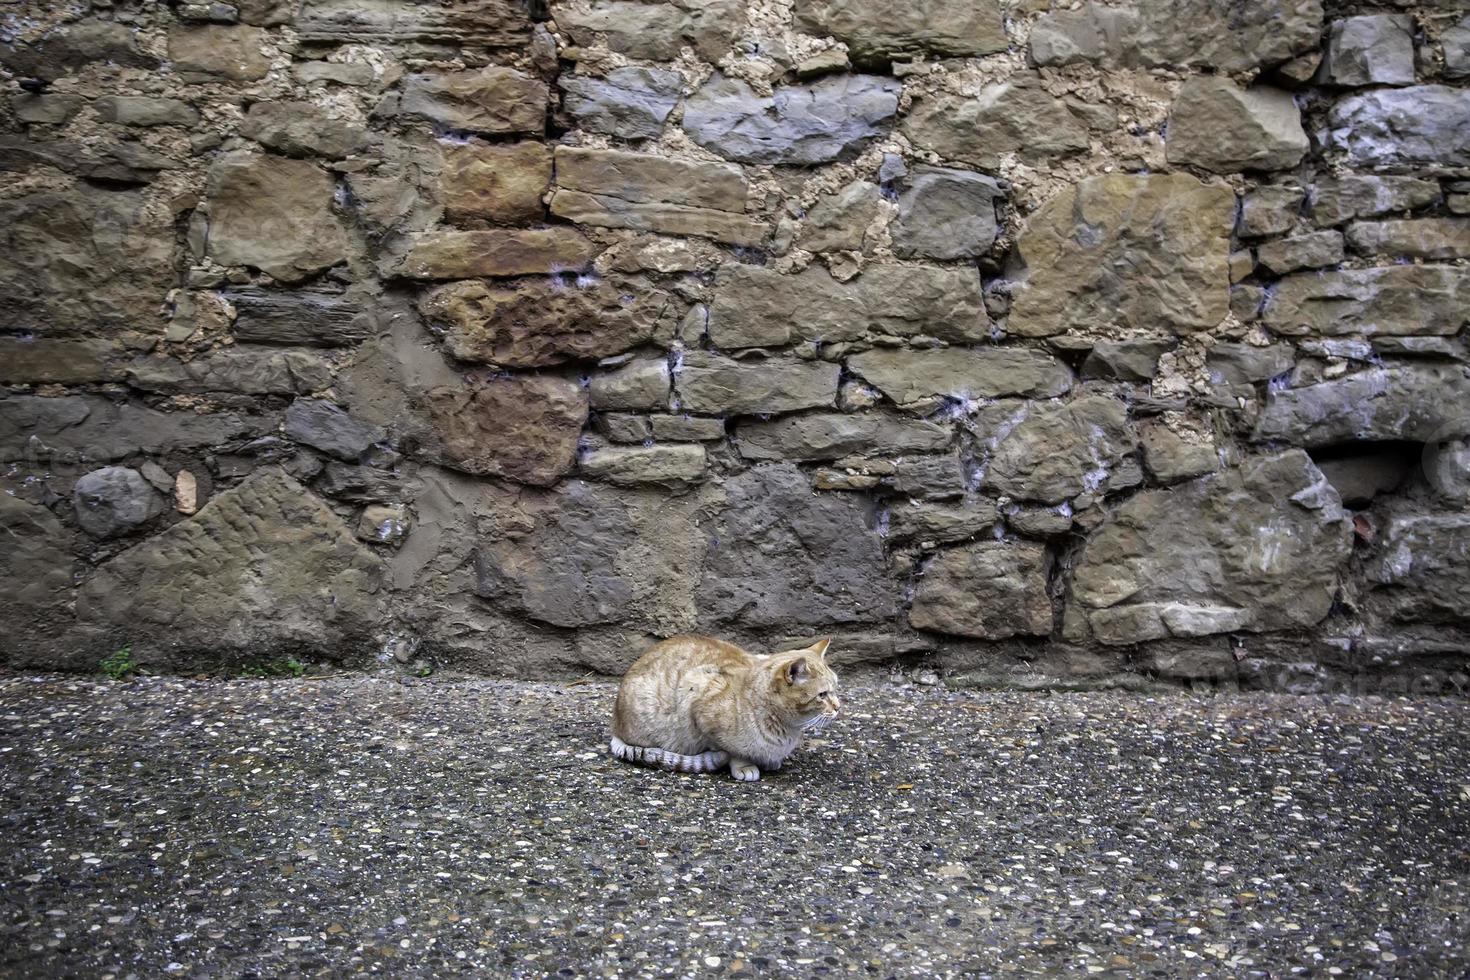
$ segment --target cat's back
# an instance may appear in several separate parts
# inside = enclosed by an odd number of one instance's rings
[[[631,744],[642,745],[656,744],[678,751],[697,751],[677,748],[694,737],[691,722],[693,705],[699,698],[723,689],[730,677],[756,658],[733,644],[703,636],[686,635],[674,637],[657,644],[638,658],[625,674],[619,687],[614,708],[614,733]]]
[[[715,638],[696,635],[680,635],[663,641],[646,651],[629,669],[623,680],[667,674],[683,674],[695,672],[732,670],[746,665],[755,657],[735,645]]]

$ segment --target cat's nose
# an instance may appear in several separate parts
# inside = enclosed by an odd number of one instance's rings
[[[838,712],[841,703],[840,698],[834,695],[830,695],[828,698],[831,710],[834,714]]]

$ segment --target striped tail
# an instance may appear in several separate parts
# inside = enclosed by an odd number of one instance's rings
[[[683,755],[656,747],[630,746],[614,735],[610,742],[610,750],[613,756],[624,761],[653,765],[680,772],[699,773],[719,771],[729,763],[729,756],[725,752],[713,750],[694,755]]]

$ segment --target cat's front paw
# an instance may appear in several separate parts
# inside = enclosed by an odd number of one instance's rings
[[[730,771],[733,778],[739,781],[756,781],[760,779],[761,771],[757,765],[740,760],[735,760],[730,763]]]

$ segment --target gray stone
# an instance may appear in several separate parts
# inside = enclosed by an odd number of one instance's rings
[[[1230,312],[1243,323],[1253,322],[1258,319],[1267,294],[1264,288],[1258,285],[1245,284],[1230,287]]]
[[[1291,168],[1300,162],[1310,146],[1294,101],[1288,92],[1263,86],[1244,89],[1219,76],[1193,76],[1182,85],[1171,108],[1166,141],[1167,159],[1173,165],[1193,165],[1219,174],[1247,170],[1278,170]]]
[[[328,387],[332,379],[332,366],[320,353],[301,350],[280,350],[237,345],[184,361],[160,353],[133,360],[126,369],[127,380],[132,387],[149,392],[175,394],[233,393],[286,395],[311,392]]]
[[[378,75],[372,65],[359,62],[299,61],[292,65],[292,72],[298,82],[308,86],[326,83],[362,88],[372,86],[378,81]]]
[[[1152,330],[1166,327],[1181,334],[1214,328],[1227,314],[1229,242],[1236,202],[1228,187],[1204,184],[1186,174],[1137,176],[1118,174],[1086,178],[1054,197],[1032,214],[1018,237],[1013,260],[1014,299],[1007,324],[1008,331],[1022,337],[1050,336],[1075,330],[1087,335],[1107,325]]]
[[[1019,74],[1008,80],[988,85],[973,97],[942,94],[917,99],[905,118],[901,128],[913,143],[948,160],[961,161],[986,170],[997,169],[1003,156],[1014,153],[1029,162],[1041,162],[1089,148],[1088,128],[1062,102],[1044,91],[1035,75]]]
[[[948,427],[934,422],[876,414],[813,413],[770,421],[743,422],[734,433],[741,456],[752,460],[781,460],[804,461],[829,460],[852,455],[865,456],[941,451],[949,447],[953,434]]]
[[[684,415],[653,415],[648,418],[653,438],[668,441],[702,441],[723,440],[726,434],[724,420],[715,418],[703,418]]]
[[[720,348],[784,345],[799,340],[833,343],[878,334],[905,337],[923,335],[956,342],[983,340],[989,337],[990,323],[984,307],[979,278],[973,270],[873,264],[852,282],[840,283],[815,265],[794,276],[769,269],[733,263],[721,267],[709,309],[708,331],[711,341]]]
[[[265,78],[270,69],[270,60],[262,49],[269,39],[268,33],[258,28],[240,25],[207,25],[173,29],[169,32],[167,44],[168,57],[174,70],[188,82],[249,82]]]
[[[617,413],[602,413],[594,417],[593,425],[596,432],[612,442],[642,444],[648,442],[652,437],[651,425],[648,417],[644,415]]]
[[[888,539],[895,543],[913,542],[926,546],[964,541],[992,528],[1000,517],[993,502],[982,500],[960,506],[917,500],[893,502],[889,511]]]
[[[925,53],[942,57],[982,56],[1006,50],[1008,43],[999,6],[994,0],[920,0],[897,6],[872,0],[797,0],[795,7],[796,25],[802,32],[819,36],[830,35],[846,43],[852,58],[861,63]]]
[[[708,550],[697,598],[702,613],[716,623],[782,627],[885,621],[896,615],[895,586],[888,578],[881,542],[875,531],[876,517],[871,502],[851,495],[813,494],[810,482],[794,465],[772,464],[760,466],[726,480],[727,504],[704,525]]]
[[[237,341],[277,344],[289,344],[335,347],[355,345],[366,338],[372,331],[372,314],[355,299],[345,294],[311,290],[291,291],[253,289],[225,291],[220,296],[236,310],[236,317],[230,332]]]
[[[1347,239],[1355,250],[1369,255],[1436,260],[1470,258],[1470,218],[1423,218],[1419,219],[1355,222],[1347,228]]]
[[[747,186],[741,168],[727,164],[681,161],[655,155],[609,150],[556,147],[556,190],[551,200],[551,213],[585,224],[676,234],[698,235],[736,244],[753,245],[765,237],[765,225],[745,213]]]
[[[1426,444],[1422,457],[1423,472],[1429,485],[1437,496],[1445,501],[1462,506],[1470,502],[1470,437],[1452,437],[1433,440]]]
[[[1350,441],[1391,440],[1433,441],[1470,433],[1470,376],[1463,365],[1426,363],[1372,368],[1340,378],[1303,387],[1271,392],[1251,437],[1258,441],[1279,440],[1309,448]]]
[[[294,3],[280,4],[267,0],[271,16],[267,22],[286,22],[295,14],[293,26],[303,41],[317,44],[378,46],[418,53],[427,45],[443,49],[443,54],[457,56],[464,51],[488,48],[523,48],[528,40],[531,28],[527,9],[513,0],[447,0],[443,2],[403,4],[400,0],[303,0],[298,9]],[[242,19],[248,19],[247,10],[259,0],[248,0],[241,4]]]
[[[730,51],[734,39],[745,23],[746,7],[744,0],[680,0],[676,2],[656,4],[618,0],[595,0],[584,9],[558,4],[551,7],[558,28],[567,33],[578,46],[591,47],[602,41],[612,51],[632,58],[665,61],[677,60],[684,46],[692,47],[703,61],[717,62]]]
[[[659,135],[668,116],[679,99],[683,84],[681,76],[675,71],[635,67],[622,67],[609,72],[602,78],[565,74],[558,82],[564,93],[563,107],[578,127],[589,131],[614,135],[629,139],[653,138]]]
[[[1290,344],[1275,344],[1263,347],[1240,343],[1227,343],[1213,345],[1207,355],[1206,364],[1211,380],[1216,383],[1231,384],[1252,384],[1269,380],[1290,371],[1294,363],[1294,352]]]
[[[1342,86],[1387,85],[1408,85],[1414,83],[1414,21],[1410,15],[1377,14],[1350,17],[1332,22],[1329,30],[1326,51],[1319,77],[1324,83]]]
[[[521,375],[497,378],[469,386],[432,388],[424,397],[442,461],[447,466],[470,474],[504,477],[522,483],[540,486],[552,485],[574,467],[578,442],[588,414],[588,394],[575,382],[552,377]]]
[[[941,551],[923,569],[909,613],[909,623],[916,628],[992,640],[1021,635],[1045,636],[1052,630],[1052,605],[1046,589],[1050,557],[1044,545],[1022,542],[987,541]]]
[[[66,648],[75,646],[75,637],[67,634],[74,624],[71,606],[75,558],[72,552],[74,537],[47,508],[0,492],[0,533],[6,544],[0,551],[0,574],[7,581],[5,623],[13,644],[6,659],[12,670],[28,663],[51,670],[66,662]],[[84,666],[95,669],[95,660]]]
[[[848,360],[849,369],[872,384],[899,406],[917,404],[936,397],[953,398],[961,401],[1017,395],[1040,398],[1056,397],[1071,389],[1073,381],[1072,372],[1062,362],[1041,352],[1022,348],[993,348],[919,350],[877,349],[852,356]]]
[[[1139,0],[1119,7],[1086,1],[1080,8],[1045,13],[1032,25],[1031,55],[1038,64],[1052,66],[1084,61],[1124,68],[1211,67],[1221,72],[1247,72],[1288,60],[1291,56],[1313,48],[1319,43],[1323,13],[1319,0],[1286,0],[1263,4],[1224,4],[1210,0]]]
[[[397,111],[404,115],[421,117],[449,129],[485,133],[540,133],[544,131],[549,92],[546,83],[511,68],[490,66],[476,70],[414,74],[405,78]]]
[[[1301,205],[1306,193],[1301,187],[1289,184],[1270,184],[1257,187],[1243,196],[1238,231],[1242,237],[1259,237],[1282,234],[1291,230],[1295,226]]]
[[[148,127],[159,126],[174,126],[193,127],[200,121],[199,113],[190,105],[177,99],[136,96],[107,96],[93,101],[92,107],[103,121],[130,126]]]
[[[1470,78],[1470,15],[1454,26],[1444,31],[1441,36],[1445,75],[1452,79],[1461,79]]]
[[[1395,490],[1404,480],[1408,459],[1403,451],[1391,451],[1359,453],[1351,456],[1317,460],[1317,465],[1341,498],[1345,506],[1357,508],[1370,506],[1375,496]]]
[[[672,490],[684,489],[703,479],[706,466],[705,451],[702,446],[691,444],[628,447],[606,447],[592,450],[582,457],[580,470],[585,476],[623,486],[655,485]]]
[[[1151,475],[1160,483],[1169,484],[1215,471],[1220,465],[1217,451],[1212,442],[1200,440],[1199,435],[1187,440],[1166,425],[1155,423],[1143,427],[1139,433],[1144,463]]]
[[[598,410],[635,409],[668,409],[670,397],[670,375],[667,361],[662,358],[648,358],[633,361],[608,373],[593,375],[590,386],[591,407]]]
[[[1138,382],[1151,380],[1157,373],[1159,357],[1176,347],[1176,341],[1147,338],[1119,341],[1104,341],[1096,344],[1083,364],[1081,373],[1084,378],[1105,378]]]
[[[758,96],[746,82],[716,74],[686,101],[682,126],[695,142],[733,161],[768,164],[821,164],[852,153],[887,131],[897,112],[900,85],[891,79],[867,75],[830,76],[807,84],[778,87],[771,96]]]
[[[941,500],[961,497],[969,488],[965,466],[955,453],[942,455],[905,456],[893,462],[892,472],[882,477],[881,485],[891,492],[914,498]]]
[[[356,462],[375,445],[388,439],[384,428],[355,420],[340,407],[328,401],[297,398],[286,411],[284,431],[287,437],[348,462]]]
[[[73,493],[73,504],[78,525],[92,537],[102,539],[115,537],[130,532],[161,514],[165,509],[164,499],[137,470],[119,466],[110,466],[89,472],[77,480]]]
[[[78,384],[118,380],[124,371],[113,361],[120,352],[112,342],[101,340],[53,340],[45,338],[0,336],[0,384]]]
[[[1335,230],[1323,230],[1262,243],[1257,249],[1258,264],[1272,274],[1281,275],[1302,269],[1320,268],[1341,263],[1344,258],[1343,234]]]
[[[835,403],[840,367],[834,363],[801,361],[782,358],[736,360],[700,351],[690,351],[684,355],[674,379],[677,406],[692,412],[711,414],[751,414],[793,411],[807,408],[832,407]]]
[[[130,644],[136,655],[207,651],[213,656],[257,658],[267,651],[288,650],[299,655],[363,660],[383,619],[376,594],[380,575],[379,561],[323,503],[278,469],[265,469],[210,499],[193,518],[180,522],[109,561],[81,586],[77,599],[77,618]]]
[[[36,396],[12,396],[0,400],[0,461],[43,458],[53,453],[78,454],[90,460],[115,461],[140,453],[159,455],[222,445],[246,436],[260,434],[267,424],[273,429],[275,421],[253,419],[229,413],[199,414],[189,411],[167,412],[93,396],[40,397]]]
[[[233,150],[218,157],[210,169],[205,188],[206,207],[196,212],[189,234],[196,256],[224,265],[252,266],[288,283],[303,280],[346,259],[346,237],[333,211],[336,183],[327,172],[308,162]]]
[[[1070,507],[1065,505],[1050,507],[1010,505],[1006,510],[1005,517],[1007,526],[1017,532],[1028,536],[1050,538],[1070,533],[1073,526],[1073,516]]]
[[[1465,555],[1470,552],[1470,516],[1456,514],[1404,514],[1389,521],[1374,561],[1369,566],[1369,577],[1377,586],[1368,596],[1370,607],[1396,621],[1461,622],[1470,610],[1470,588],[1463,573]]]
[[[314,484],[316,490],[325,495],[356,503],[387,503],[402,499],[404,488],[399,478],[393,474],[372,467],[348,465],[334,461],[328,461]]]
[[[10,41],[0,42],[0,60],[15,77],[35,77],[51,82],[94,62],[109,62],[124,68],[157,68],[158,59],[145,51],[138,31],[124,22],[84,19],[69,23],[64,30],[51,31],[29,44]]]
[[[408,253],[394,271],[409,278],[433,280],[548,275],[584,271],[600,250],[579,231],[571,227],[554,226],[536,229],[437,230],[412,236]]]
[[[1470,91],[1431,84],[1394,89],[1381,89],[1350,96],[1334,105],[1329,116],[1329,137],[1333,146],[1344,152],[1350,166],[1375,169],[1416,168],[1470,168]]]
[[[1458,333],[1467,323],[1467,306],[1470,302],[1470,272],[1453,266],[1402,266],[1292,275],[1282,279],[1269,296],[1262,320],[1275,333],[1291,336],[1388,335],[1450,335]]]
[[[1337,225],[1354,218],[1366,218],[1418,208],[1439,201],[1441,193],[1437,182],[1411,177],[1344,176],[1319,180],[1312,186],[1308,201],[1313,220],[1319,225]]]
[[[1128,423],[1126,411],[1120,402],[1101,396],[1086,396],[1062,405],[1043,405],[1026,409],[1018,424],[999,433],[983,474],[982,487],[1018,499],[1056,505],[1085,493],[1106,492],[1136,446],[1136,439]]]
[[[331,116],[321,107],[309,102],[293,101],[270,101],[251,104],[240,124],[240,134],[288,156],[304,156],[315,155],[330,158],[343,158],[362,148],[367,138],[366,130],[360,123]]]
[[[1118,506],[1084,546],[1072,578],[1072,598],[1102,643],[1124,644],[1171,635],[1194,636],[1241,630],[1254,632],[1313,626],[1329,614],[1351,547],[1351,529],[1337,495],[1304,452],[1296,451],[1247,460],[1240,467],[1167,489],[1140,492]]]
[[[73,95],[54,93],[33,94],[25,92],[19,92],[12,95],[10,101],[11,107],[16,119],[27,124],[58,125],[67,121],[80,109],[84,102],[83,98]]]
[[[995,200],[1005,196],[994,179],[965,171],[919,166],[914,169],[908,188],[898,199],[899,217],[890,230],[894,253],[905,258],[924,257],[945,260],[977,257],[988,252],[997,235]]]
[[[884,211],[879,186],[867,181],[852,181],[837,192],[819,199],[808,212],[796,240],[798,247],[815,252],[842,251],[862,251],[864,247],[867,229]]]

